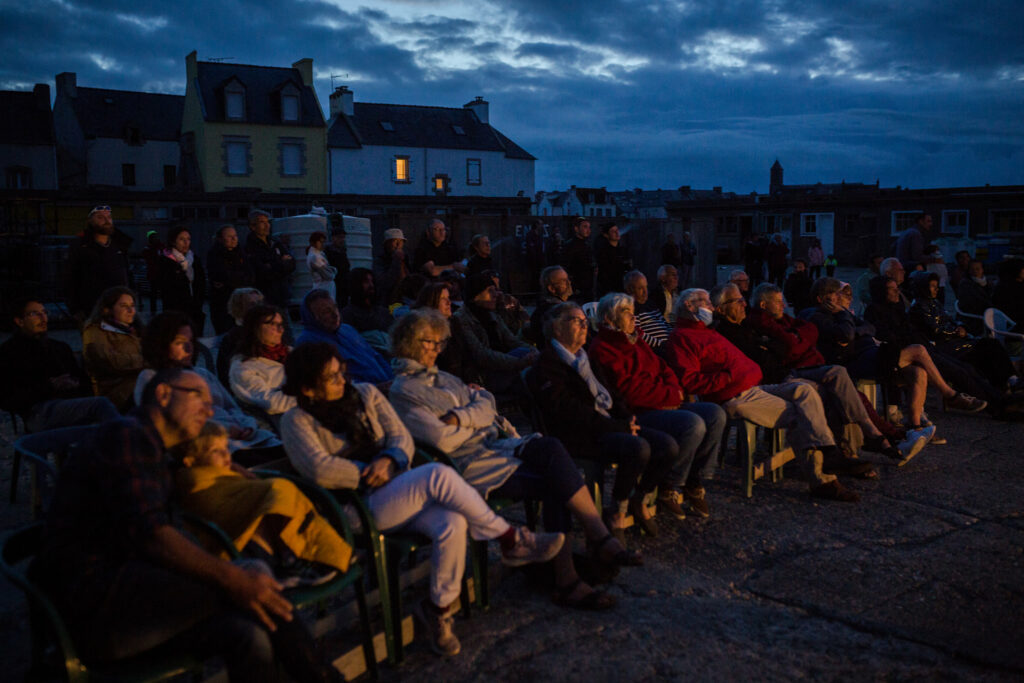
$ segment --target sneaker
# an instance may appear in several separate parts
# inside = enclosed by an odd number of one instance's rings
[[[702,518],[708,518],[710,515],[710,509],[706,499],[706,491],[702,486],[692,489],[684,487],[683,494],[691,512]]]
[[[431,648],[436,654],[447,657],[457,655],[461,649],[461,645],[453,630],[453,617],[450,609],[440,615],[427,597],[413,605],[413,614],[428,631],[431,643]]]
[[[563,546],[565,538],[563,533],[548,532],[535,534],[525,527],[516,527],[514,545],[506,551],[502,552],[501,563],[511,567],[516,567],[528,564],[547,562],[556,556]]]
[[[285,589],[303,586],[315,586],[323,584],[335,578],[339,574],[338,570],[323,564],[312,561],[297,560],[284,570],[277,580]]]
[[[935,428],[933,426],[916,430],[911,430],[907,432],[905,440],[900,443],[897,448],[902,457],[896,466],[901,467],[905,465],[924,448],[934,434]]]
[[[657,506],[659,513],[666,513],[680,520],[686,519],[686,512],[682,506],[683,500],[683,493],[676,489],[667,489],[659,492],[657,500]]]
[[[831,482],[814,487],[809,491],[812,497],[828,500],[843,502],[858,502],[860,498],[859,494],[846,488],[836,479]]]
[[[987,401],[959,392],[951,398],[943,398],[943,408],[947,410],[957,410],[972,413],[976,413],[983,410],[988,406]]]

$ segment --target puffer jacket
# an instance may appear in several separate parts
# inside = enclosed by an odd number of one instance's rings
[[[304,330],[296,340],[297,345],[313,342],[326,342],[336,347],[347,363],[347,372],[353,381],[376,383],[388,382],[392,377],[392,372],[388,363],[352,326],[342,323],[336,331],[328,331],[319,325],[309,308],[309,298],[316,290],[306,295],[300,308],[300,314]]]
[[[676,328],[666,344],[665,356],[668,363],[676,373],[684,392],[698,394],[702,400],[719,403],[727,401],[760,383],[762,379],[762,372],[757,364],[719,333],[706,327],[703,322],[681,318],[676,321]]]
[[[681,390],[678,379],[665,361],[657,355],[641,337],[632,342],[623,332],[602,326],[592,342],[588,354],[593,363],[595,372],[604,385],[633,411],[661,409],[678,406],[682,400]]]

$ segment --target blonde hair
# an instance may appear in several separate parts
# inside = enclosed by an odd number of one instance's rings
[[[183,462],[190,458],[193,462],[197,459],[209,449],[212,441],[219,438],[227,438],[229,435],[228,430],[221,424],[212,420],[208,420],[205,424],[196,438],[183,444],[181,452],[181,457]]]

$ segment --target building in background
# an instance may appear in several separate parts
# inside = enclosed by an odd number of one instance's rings
[[[47,84],[36,84],[32,91],[0,91],[0,168],[3,172],[2,188],[10,190],[24,190],[33,189],[52,190],[58,187],[56,160],[56,141],[50,104],[50,90]]]

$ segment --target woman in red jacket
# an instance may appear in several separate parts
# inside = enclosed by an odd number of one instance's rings
[[[617,402],[625,404],[637,417],[640,426],[667,432],[677,441],[684,465],[689,462],[689,467],[675,468],[659,490],[659,506],[674,512],[685,500],[689,505],[691,512],[705,518],[710,516],[702,477],[710,478],[714,471],[715,462],[727,420],[724,410],[714,403],[685,403],[685,396],[673,371],[636,332],[633,297],[620,293],[611,293],[600,299],[597,311],[599,330],[591,345],[589,353],[603,382],[610,388]]]

